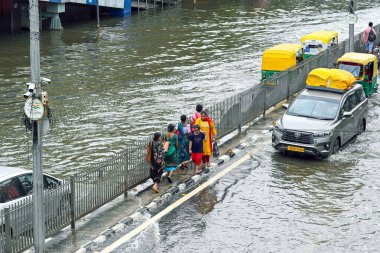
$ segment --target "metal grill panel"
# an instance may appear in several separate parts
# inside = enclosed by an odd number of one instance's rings
[[[312,133],[299,132],[295,131],[285,130],[282,136],[282,140],[292,142],[303,144],[314,144],[314,139]]]

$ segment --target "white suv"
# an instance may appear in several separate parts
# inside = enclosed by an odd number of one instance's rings
[[[272,136],[272,146],[276,149],[283,153],[290,152],[303,153],[320,157],[325,158],[339,151],[339,149],[357,135],[362,133],[366,128],[368,109],[368,100],[361,85],[357,84],[347,91],[325,90],[318,87],[308,87],[294,100],[285,113],[274,125]]]

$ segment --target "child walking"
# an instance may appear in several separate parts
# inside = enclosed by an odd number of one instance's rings
[[[201,164],[203,149],[203,142],[205,139],[205,135],[204,133],[200,131],[200,126],[198,125],[193,126],[194,132],[191,133],[189,137],[189,153],[191,154],[191,158],[195,164],[195,168],[194,173],[199,173],[199,168]]]

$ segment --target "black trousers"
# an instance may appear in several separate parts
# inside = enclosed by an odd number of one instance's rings
[[[157,162],[152,162],[150,168],[150,176],[154,183],[159,183],[161,181],[161,177],[163,173],[164,169],[164,166],[160,164],[155,163]]]

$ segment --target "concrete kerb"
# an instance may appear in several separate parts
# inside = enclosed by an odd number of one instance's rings
[[[209,177],[209,173],[203,172],[186,179],[174,186],[167,190],[162,196],[155,198],[152,202],[145,206],[137,210],[136,212],[129,216],[124,218],[112,227],[105,230],[97,237],[93,240],[80,247],[75,253],[88,253],[92,252],[97,249],[108,240],[124,230],[126,226],[143,219],[145,212],[153,212],[159,207],[171,200],[180,193],[192,187],[203,180]],[[227,155],[223,155],[213,163],[211,163],[211,168],[214,168],[222,164],[233,157],[238,153],[246,146],[241,145],[234,149]],[[134,192],[136,195],[150,188],[153,185],[146,182],[142,184],[147,188],[144,190],[140,184]]]

